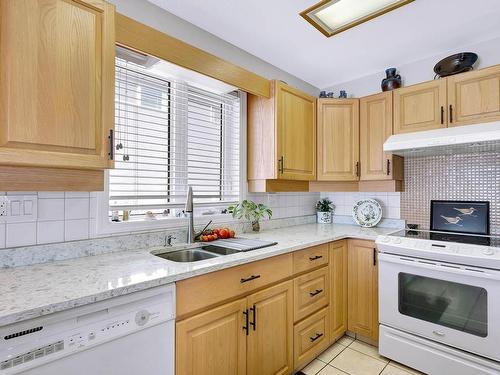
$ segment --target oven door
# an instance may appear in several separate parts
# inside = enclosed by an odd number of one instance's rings
[[[379,311],[380,323],[395,328],[440,342],[473,353],[496,360],[500,360],[500,284],[500,271],[470,267],[387,254],[379,254]]]

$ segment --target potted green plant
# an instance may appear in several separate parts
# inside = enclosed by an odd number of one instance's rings
[[[228,208],[228,212],[232,214],[232,216],[239,219],[244,218],[251,222],[253,231],[257,232],[260,231],[260,227],[259,220],[267,216],[270,220],[272,216],[272,210],[263,204],[258,204],[250,200],[244,200],[239,203]]]
[[[332,202],[329,198],[324,198],[319,201],[318,201],[316,205],[317,215],[317,222],[321,224],[331,224],[334,210],[335,207]]]

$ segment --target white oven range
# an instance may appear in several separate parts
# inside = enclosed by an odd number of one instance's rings
[[[382,355],[431,375],[453,374],[460,375],[500,374],[500,245],[500,238],[452,234],[448,233],[405,230],[388,236],[379,236],[376,241],[379,254],[379,313],[380,329],[379,350]]]

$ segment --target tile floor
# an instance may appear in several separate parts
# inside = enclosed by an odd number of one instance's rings
[[[421,373],[390,360],[378,354],[378,349],[375,347],[354,339],[348,336],[344,336],[320,355],[301,371],[307,375],[407,375],[416,375]]]

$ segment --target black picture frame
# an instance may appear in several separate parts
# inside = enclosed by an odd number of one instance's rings
[[[462,201],[440,200],[431,200],[430,229],[432,231],[449,232],[467,234],[490,235],[490,218],[489,201]],[[448,214],[447,218],[456,218],[458,223],[450,223],[443,217]],[[458,210],[470,211],[471,207],[475,210],[471,213],[465,213]]]

